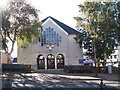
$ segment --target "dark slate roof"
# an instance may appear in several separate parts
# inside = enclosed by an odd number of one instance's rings
[[[43,24],[48,18],[50,18],[62,28],[69,34],[78,34],[79,32],[65,24],[50,16],[48,17],[43,20],[42,21]]]

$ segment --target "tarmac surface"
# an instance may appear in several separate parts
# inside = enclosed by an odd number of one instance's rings
[[[69,90],[82,90],[82,89],[86,90],[88,89],[89,90],[97,89],[102,90],[120,90],[119,87],[120,89],[119,83],[120,85],[120,80],[118,76],[120,75],[116,74],[97,74],[97,77],[95,77],[95,74],[76,74],[64,73],[63,70],[38,70],[40,71],[36,71],[29,73],[18,73],[14,72],[8,73],[3,73],[2,76],[2,87],[3,89],[8,88],[12,88],[12,90],[16,90],[21,89],[21,90],[25,89],[25,90],[29,88],[31,90],[31,89],[38,90],[42,89],[43,90],[52,89]],[[83,88],[81,89],[79,88]]]

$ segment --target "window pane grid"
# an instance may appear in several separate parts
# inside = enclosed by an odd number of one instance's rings
[[[47,27],[45,31],[43,31],[41,39],[41,46],[48,44],[46,45],[55,45],[59,46],[59,42],[60,43],[62,39],[61,40],[61,36],[59,36],[59,35],[56,31],[55,32],[53,28],[49,27],[48,28]],[[42,45],[42,44],[43,44],[44,45]]]

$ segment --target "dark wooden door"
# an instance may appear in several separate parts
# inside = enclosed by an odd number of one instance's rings
[[[60,69],[64,68],[64,59],[57,59],[57,68]]]
[[[38,68],[39,69],[45,69],[45,60],[43,59],[39,59]]]
[[[45,69],[45,59],[41,53],[39,56],[38,54],[37,61],[37,69]]]
[[[57,57],[57,68],[60,69],[64,68],[64,58],[63,54],[58,54]]]
[[[53,59],[48,59],[47,62],[47,69],[55,69],[55,60]]]

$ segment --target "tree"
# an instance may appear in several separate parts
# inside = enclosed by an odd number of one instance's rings
[[[3,10],[2,19],[2,27],[0,32],[2,39],[2,48],[5,52],[8,58],[8,63],[10,63],[10,56],[13,51],[15,42],[17,41],[19,46],[24,46],[28,44],[26,43],[30,43],[37,39],[38,39],[39,35],[39,30],[41,30],[41,24],[38,18],[38,10],[31,6],[25,2],[19,2],[15,1],[13,2],[9,2],[8,6]],[[12,42],[12,46],[11,48],[7,48],[10,46],[7,45],[8,41]]]
[[[117,3],[119,2],[84,2],[84,4],[83,5],[79,5],[80,9],[80,14],[81,12],[82,16],[79,16],[75,19],[78,21],[79,25],[79,27],[83,27],[83,29],[86,33],[86,37],[85,35],[84,40],[82,37],[83,42],[82,43],[84,44],[84,48],[89,48],[88,51],[90,50],[91,47],[88,46],[93,46],[94,51],[96,54],[95,58],[97,58],[97,60],[101,60],[106,61],[106,60],[114,51],[114,46],[115,48],[118,44],[118,36],[116,35],[120,34],[118,31],[118,25],[117,20],[118,12]],[[90,43],[91,42],[93,43]]]
[[[115,5],[117,5],[118,14],[117,21],[118,25],[117,30],[118,28],[117,32],[118,31],[117,35],[118,37],[117,41],[120,46],[120,29],[119,31],[120,27],[120,2],[119,2]]]

